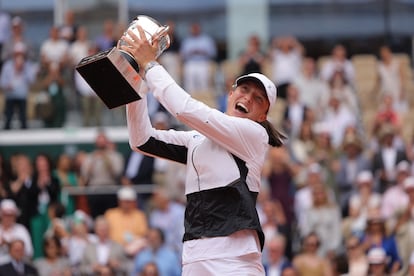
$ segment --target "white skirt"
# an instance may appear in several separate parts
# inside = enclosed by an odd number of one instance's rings
[[[183,265],[182,276],[192,276],[196,275],[205,276],[211,276],[215,275],[220,276],[232,276],[236,275],[243,276],[264,276],[265,272],[262,264],[261,253],[252,253],[241,256],[228,258],[202,260],[186,264]]]

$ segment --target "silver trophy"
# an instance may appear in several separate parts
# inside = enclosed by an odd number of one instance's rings
[[[121,38],[118,42],[117,47],[83,58],[75,68],[101,99],[107,107],[111,109],[141,99],[137,92],[140,86],[141,78],[138,73],[140,69],[137,62],[131,54],[125,51],[119,49],[119,45],[128,45]],[[168,34],[169,26],[162,25],[153,18],[143,15],[139,15],[132,21],[124,35],[128,37],[127,31],[131,30],[139,37],[140,35],[137,27],[141,26],[145,33],[147,39],[151,44],[153,40],[158,40],[158,48],[157,59],[170,45],[170,38]]]
[[[145,33],[146,38],[149,42],[151,44],[154,40],[158,40],[158,51],[156,57],[157,58],[169,47],[171,42],[170,38],[168,34],[169,26],[165,25],[161,25],[158,21],[148,16],[143,15],[139,15],[131,22],[127,30],[123,35],[130,38],[128,31],[132,31],[136,36],[141,37],[137,26],[141,26]],[[135,69],[139,72],[139,68],[137,63],[132,55],[126,51],[120,50],[124,56]],[[129,45],[121,39],[118,42],[118,47],[122,45]]]

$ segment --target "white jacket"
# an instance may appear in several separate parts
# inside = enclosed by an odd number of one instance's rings
[[[240,173],[232,154],[245,161],[248,172],[246,180],[249,190],[253,192],[259,192],[261,171],[265,160],[268,147],[268,135],[263,127],[257,123],[248,119],[229,116],[200,102],[195,100],[180,87],[175,82],[169,75],[162,66],[155,66],[147,72],[145,84],[142,85],[140,92],[142,100],[127,105],[127,121],[130,138],[130,145],[133,150],[139,151],[145,147],[144,153],[177,161],[186,164],[187,169],[185,189],[186,194],[224,186],[240,178]],[[183,250],[183,263],[205,259],[237,256],[260,251],[256,235],[252,235],[253,230],[241,230],[227,237],[220,237],[186,241]],[[179,120],[194,130],[190,131],[156,130],[151,125],[147,112],[145,92],[146,86],[166,109]]]

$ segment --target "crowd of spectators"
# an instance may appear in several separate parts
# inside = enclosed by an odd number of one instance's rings
[[[215,90],[214,80],[222,79],[223,89],[231,89],[232,82],[240,74],[252,72],[267,73],[278,87],[279,125],[289,138],[284,147],[270,150],[263,173],[263,184],[258,200],[257,208],[266,239],[262,260],[268,275],[383,275],[414,275],[414,140],[404,135],[410,121],[406,119],[412,104],[408,87],[411,81],[389,46],[379,48],[369,106],[364,103],[358,82],[361,78],[343,45],[337,44],[323,62],[306,55],[306,47],[293,37],[275,37],[266,51],[256,35],[248,39],[245,49],[234,63],[236,70],[212,70],[217,51],[214,41],[197,23],[191,25],[188,37],[181,39],[171,32],[172,45],[159,59],[178,81],[196,98],[207,92],[214,97],[216,106],[224,109],[226,93]],[[103,131],[97,134],[95,148],[92,152],[79,151],[74,156],[62,152],[55,161],[42,152],[32,160],[22,151],[9,157],[0,156],[0,275],[6,275],[11,270],[42,275],[180,275],[181,238],[183,234],[185,199],[183,187],[183,169],[180,165],[132,152],[124,157]],[[4,129],[10,129],[14,111],[19,110],[20,128],[27,128],[27,99],[32,90],[37,91],[36,116],[43,118],[45,127],[63,127],[67,119],[66,110],[77,106],[82,114],[82,126],[102,126],[102,104],[93,91],[73,68],[81,58],[115,46],[120,34],[114,21],[106,20],[102,26],[102,34],[91,40],[85,26],[77,25],[73,13],[69,12],[64,26],[51,26],[49,38],[41,45],[38,55],[24,36],[24,20],[18,16],[10,19],[10,39],[1,41],[3,62],[0,84],[5,101]],[[152,98],[148,98],[151,118],[155,127],[164,129],[177,125]],[[78,196],[71,195],[64,187],[87,186],[97,193]],[[147,195],[138,193],[131,187],[149,183],[158,187]],[[101,193],[106,186],[119,186],[116,194]],[[368,124],[363,120],[367,108],[374,113]],[[220,79],[213,72],[223,73]]]

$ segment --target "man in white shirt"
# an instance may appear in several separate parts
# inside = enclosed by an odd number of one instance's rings
[[[33,254],[33,247],[31,238],[30,234],[26,228],[21,224],[15,222],[20,213],[20,211],[13,200],[9,199],[3,199],[0,204],[0,218],[1,222],[0,227],[0,264],[6,264],[10,259],[8,252],[8,244],[12,241],[17,239],[23,241],[24,247],[25,257],[31,258]]]
[[[303,59],[303,60],[301,73],[294,79],[293,83],[297,88],[299,92],[300,101],[305,105],[313,110],[316,114],[318,118],[322,115],[321,112],[321,106],[326,107],[328,103],[329,97],[329,92],[327,84],[318,77],[316,73],[316,69],[315,60],[309,57]]]
[[[210,62],[216,57],[217,51],[214,40],[206,34],[202,33],[201,26],[197,23],[193,23],[190,28],[191,35],[184,39],[180,48],[180,52],[183,62],[183,75],[184,87],[190,94],[202,91],[207,91],[210,87],[209,81],[211,76],[210,72]]]
[[[120,244],[113,241],[109,238],[109,225],[105,218],[101,216],[96,218],[95,225],[95,233],[98,239],[97,243],[90,243],[85,249],[80,269],[85,275],[120,275],[116,273],[126,273],[126,256]]]
[[[332,51],[331,57],[323,64],[320,75],[323,80],[329,82],[336,71],[340,71],[344,72],[345,78],[348,83],[353,84],[355,77],[355,70],[353,65],[351,61],[347,57],[347,52],[344,46],[339,44],[334,47]]]
[[[282,275],[284,268],[289,267],[290,263],[286,257],[285,254],[286,241],[285,236],[277,235],[271,239],[265,246],[265,252],[267,253],[267,257],[264,263],[265,268],[266,272],[266,275],[271,276],[278,276]]]
[[[323,122],[328,125],[331,133],[332,140],[332,146],[337,149],[342,144],[344,135],[346,128],[356,126],[357,119],[356,114],[353,114],[349,108],[345,105],[340,102],[340,99],[335,96],[331,96],[329,102],[329,106],[326,111]]]
[[[43,64],[55,63],[59,65],[64,66],[66,61],[68,60],[68,53],[69,45],[66,40],[59,38],[59,29],[55,26],[51,26],[49,34],[49,38],[42,43],[40,50],[41,60]]]

